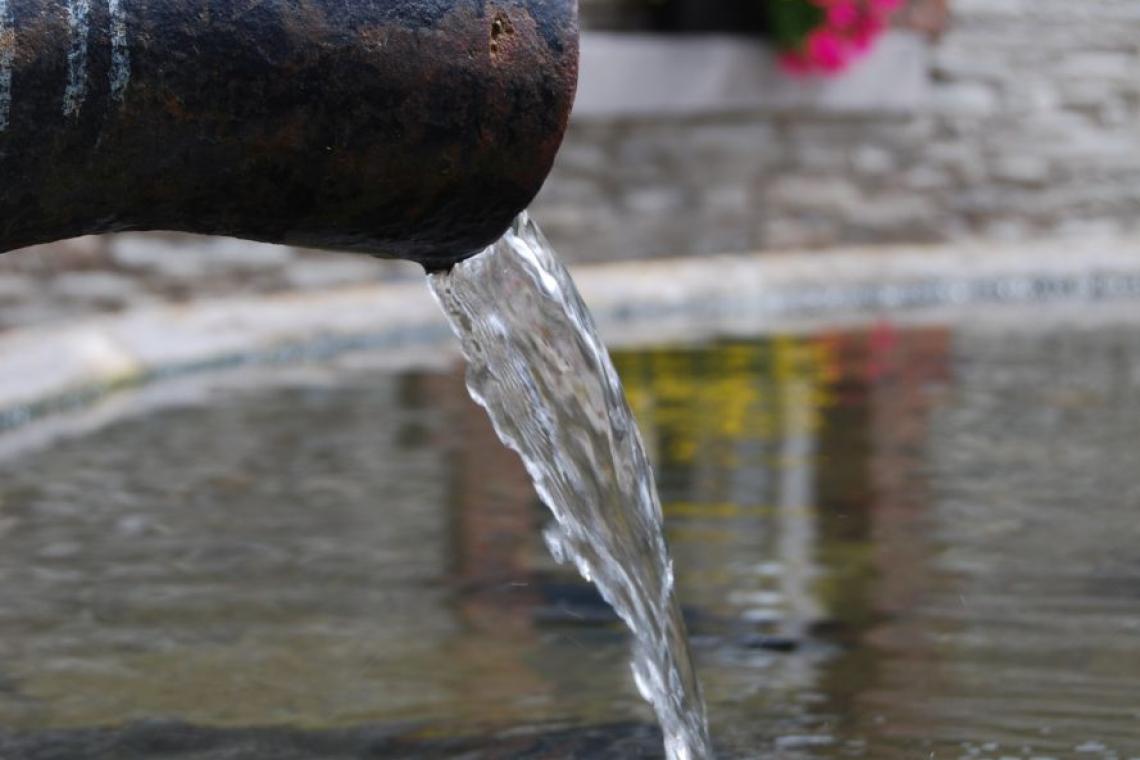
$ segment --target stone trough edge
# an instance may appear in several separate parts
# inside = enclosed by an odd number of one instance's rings
[[[758,253],[592,265],[575,268],[575,275],[607,338],[660,335],[664,324],[702,323],[715,329],[741,319],[762,326],[812,317],[826,319],[984,303],[1050,300],[1080,303],[1107,295],[1140,300],[1140,238],[1087,241],[1060,240],[1010,244],[982,243],[854,248],[820,252]],[[368,346],[437,345],[450,352],[443,321],[423,282],[401,282],[309,292],[204,300],[181,305],[148,306],[76,323],[20,329],[0,335],[0,412],[89,388],[132,383],[174,368],[202,365],[228,357],[264,353],[321,341],[370,336]]]

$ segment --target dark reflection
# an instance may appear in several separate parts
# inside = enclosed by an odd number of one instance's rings
[[[628,676],[626,634],[590,586],[551,561],[540,537],[546,518],[517,459],[498,444],[483,413],[466,399],[461,367],[447,371],[344,374],[333,384],[301,376],[277,390],[219,393],[209,404],[161,411],[0,465],[0,757],[125,757],[175,757],[177,752],[259,757],[650,757],[661,745]],[[621,352],[615,357],[659,471],[668,529],[718,739],[725,757],[1140,757],[1140,489],[1134,481],[1140,464],[1140,331],[897,329],[885,323],[869,330]]]
[[[927,630],[914,624],[910,613],[929,591],[931,546],[927,510],[930,498],[925,457],[935,404],[951,380],[949,331],[938,328],[900,332],[885,323],[867,333],[825,336],[833,361],[831,403],[821,431],[819,492],[821,539],[817,553],[826,581],[819,593],[833,620],[820,633],[841,642],[845,650],[822,671],[821,685],[837,723],[853,734],[895,732],[895,723],[937,678],[936,644]],[[919,715],[908,731],[921,740],[932,730]],[[904,656],[906,677],[899,683],[891,683],[892,670]]]
[[[441,760],[458,757],[485,760],[548,760],[552,758],[579,758],[583,760],[649,760],[660,755],[661,733],[647,726],[622,724],[565,729],[529,729],[482,737],[436,737],[408,732],[400,727],[360,726],[346,729],[246,728],[242,729],[210,728],[156,720],[115,729],[85,729],[46,731],[12,737],[0,734],[0,756],[7,758],[50,758],[96,760],[184,760],[189,757],[216,760],[362,760],[372,758],[404,760]]]

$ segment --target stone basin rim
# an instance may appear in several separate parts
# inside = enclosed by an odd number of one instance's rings
[[[759,253],[589,265],[575,268],[575,276],[608,341],[616,346],[670,342],[684,343],[716,336],[805,332],[858,327],[886,320],[902,324],[945,323],[990,327],[1049,322],[1140,321],[1140,238],[1078,241],[1058,240],[1011,244],[978,243],[854,248],[822,252]],[[423,281],[412,281],[294,293],[205,300],[181,305],[147,306],[74,324],[31,327],[0,334],[0,435],[38,417],[37,406],[51,411],[81,407],[111,391],[179,377],[270,366],[317,364],[345,354],[382,354],[386,366],[414,367],[458,356],[455,345]]]

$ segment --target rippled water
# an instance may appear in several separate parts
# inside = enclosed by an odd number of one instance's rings
[[[574,564],[629,626],[634,638],[633,675],[641,693],[654,707],[663,730],[667,756],[673,760],[712,758],[704,705],[674,587],[673,568],[663,534],[663,518],[652,467],[611,358],[570,275],[534,223],[523,214],[499,243],[448,272],[430,275],[432,290],[448,317],[469,363],[468,386],[474,400],[486,409],[503,443],[520,454],[539,494],[557,520],[546,532],[547,543],[558,561]]]
[[[272,372],[244,391],[206,380],[180,403],[0,461],[0,759],[325,760],[376,758],[661,758],[661,735],[629,675],[625,627],[574,570],[553,565],[541,534],[549,521],[517,456],[501,447],[483,412],[466,397],[463,362],[441,357],[436,366],[412,371],[369,369],[354,361]],[[1062,322],[1046,308],[1029,320],[844,330],[789,336],[744,336],[680,345],[668,342],[617,351],[613,356],[654,464],[681,596],[720,757],[792,760],[1011,758],[1129,760],[1140,755],[1140,318],[1089,328]],[[140,401],[128,394],[107,403],[134,410]]]

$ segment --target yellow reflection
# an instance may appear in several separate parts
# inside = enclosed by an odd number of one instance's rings
[[[788,437],[808,436],[819,430],[823,410],[834,402],[829,386],[840,373],[836,344],[828,339],[785,337],[721,343],[712,349],[666,348],[615,355],[615,362],[652,455],[661,470],[693,468],[731,470],[742,466],[741,456],[769,456],[771,460],[764,463],[778,468],[788,466],[775,453],[757,454],[758,449]],[[665,503],[666,514],[671,517],[721,519],[765,514],[764,508],[739,504],[732,500],[719,500],[706,503]],[[802,405],[806,388],[808,411],[789,415],[785,408],[794,393],[797,405]]]

